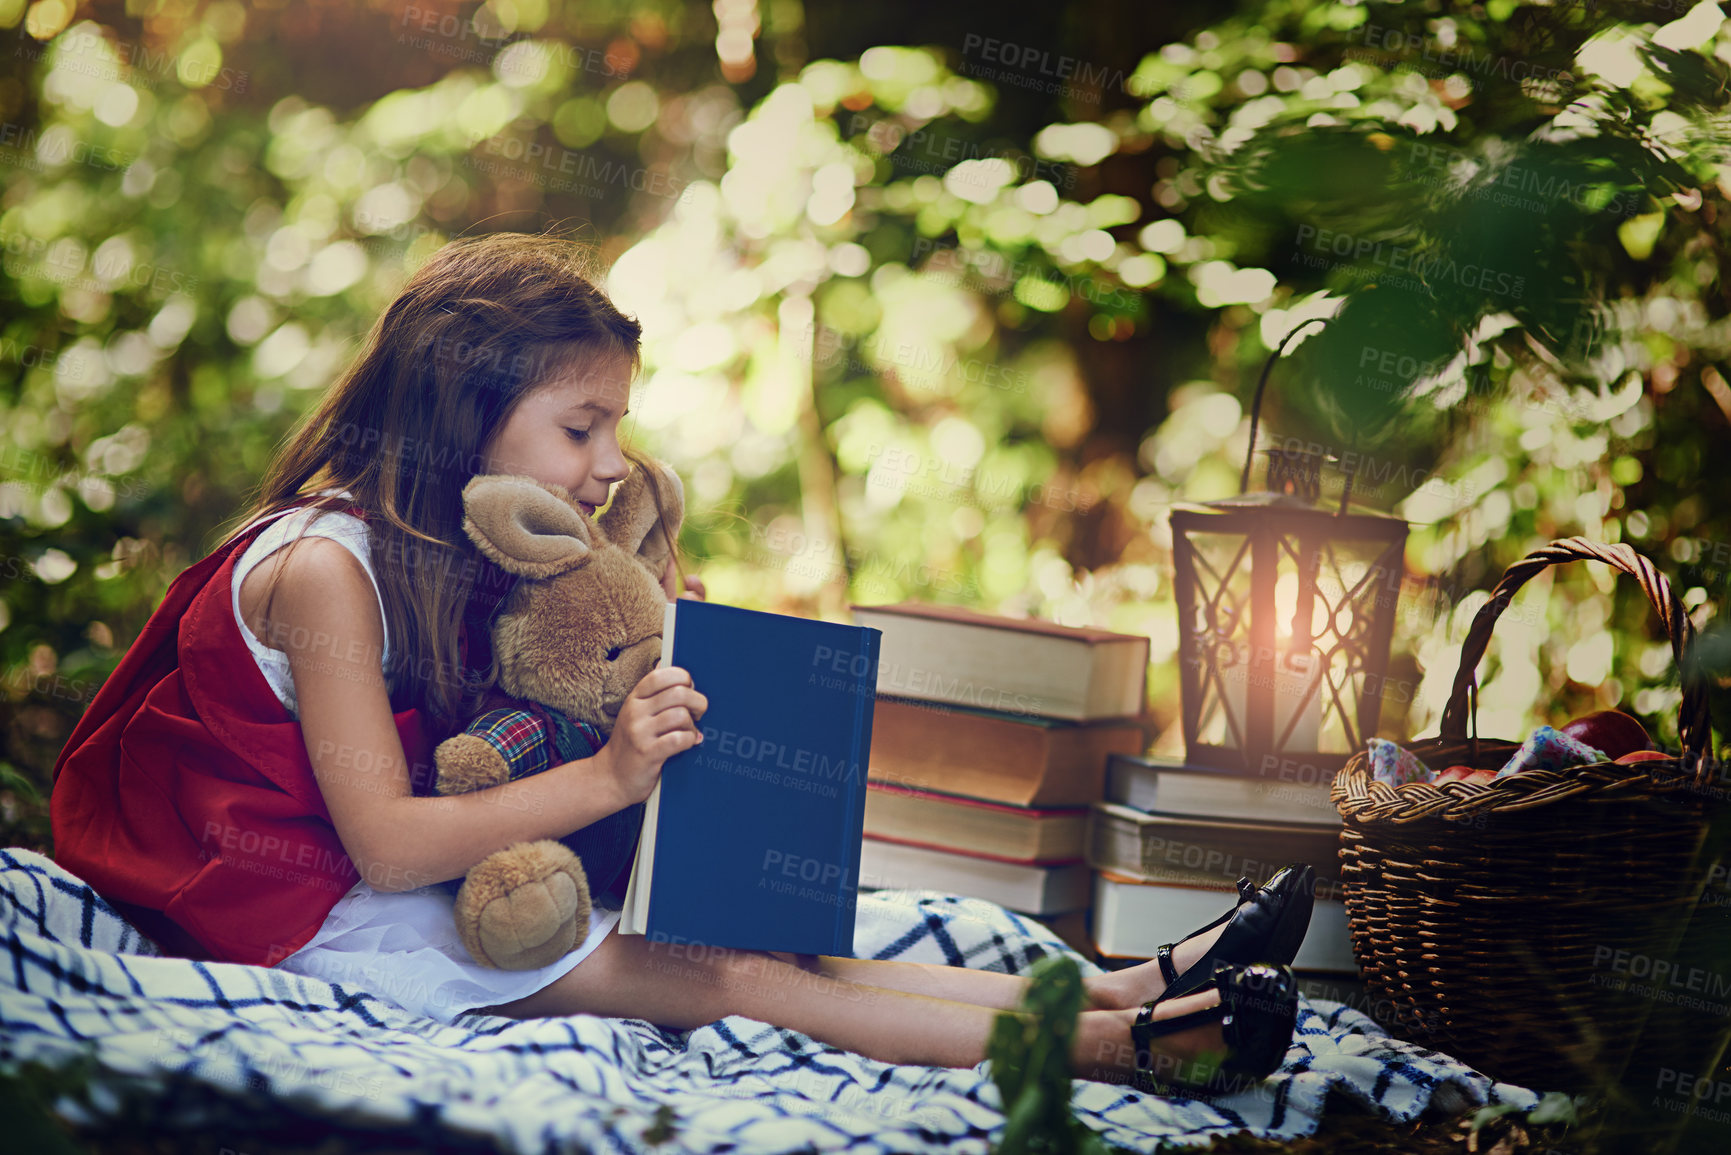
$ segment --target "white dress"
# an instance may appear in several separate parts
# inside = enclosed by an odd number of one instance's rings
[[[418,1014],[448,1023],[466,1011],[526,998],[569,972],[598,946],[619,921],[620,910],[593,902],[587,935],[575,949],[547,967],[525,971],[505,971],[478,965],[462,944],[455,929],[452,895],[439,885],[401,893],[377,891],[361,880],[336,904],[310,942],[278,963],[282,969],[366,990]],[[239,594],[245,575],[275,550],[302,535],[328,537],[349,549],[365,568],[377,594],[365,524],[348,513],[301,511],[280,515],[255,538],[237,562],[232,579],[235,620],[261,672],[289,713],[298,715],[287,654],[261,644],[241,617]],[[387,669],[390,645],[387,623],[383,650]]]

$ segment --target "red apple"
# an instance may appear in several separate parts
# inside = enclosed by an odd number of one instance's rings
[[[1616,758],[1615,761],[1620,764],[1631,764],[1669,759],[1673,756],[1664,750],[1636,750]]]
[[[1615,759],[1632,752],[1652,749],[1652,742],[1637,719],[1619,711],[1600,711],[1574,720],[1561,728],[1561,732],[1578,741],[1603,752],[1610,758]]]
[[[1499,771],[1484,769],[1473,771],[1461,780],[1468,784],[1478,785],[1491,783],[1498,777]]]
[[[1463,765],[1453,765],[1437,774],[1433,780],[1433,784],[1440,784],[1446,781],[1464,780],[1468,775],[1474,773],[1473,768]]]

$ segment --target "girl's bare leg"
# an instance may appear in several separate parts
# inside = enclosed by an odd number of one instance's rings
[[[818,955],[775,955],[807,971],[857,983],[1004,1009],[1019,1008],[1029,979],[1023,976],[944,965],[889,960],[855,959]],[[1164,993],[1166,983],[1156,962],[1151,960],[1133,967],[1083,979],[1086,1008],[1101,1010],[1133,1010]],[[1172,955],[1179,974],[1204,955],[1220,932],[1214,931],[1176,947]]]
[[[832,956],[779,954],[772,952],[773,956],[818,974],[863,984],[1003,1009],[1019,1008],[1028,982],[1026,977],[945,965],[886,960],[840,958]],[[1136,1010],[1145,1002],[1158,998],[1167,985],[1155,960],[1133,967],[1083,979],[1086,1008],[1102,1010]],[[1173,962],[1180,975],[1205,954],[1224,931],[1222,926],[1180,944],[1173,950]]]
[[[795,966],[765,952],[673,945],[613,932],[577,968],[533,996],[490,1009],[493,1013],[522,1018],[586,1014],[643,1019],[677,1029],[692,1029],[734,1013],[804,1033],[817,1040],[888,1063],[971,1068],[983,1060],[992,1025],[1001,1010],[1015,1010],[1015,1006],[884,987]],[[1135,1068],[1129,1028],[1137,1013],[1132,1007],[1087,1009],[1079,1017],[1072,1058],[1079,1076],[1100,1081],[1124,1082]],[[960,968],[880,963],[868,973],[1009,1002],[1026,979]],[[1210,1023],[1156,1041],[1165,1059],[1181,1062],[1222,1047],[1220,1026]],[[1156,1017],[1164,1018],[1215,1005],[1219,996],[1209,990],[1163,1005]],[[984,983],[951,982],[958,975],[972,975]],[[864,962],[870,960],[833,960],[817,955],[824,962]]]

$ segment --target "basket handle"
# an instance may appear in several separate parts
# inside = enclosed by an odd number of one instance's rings
[[[1520,587],[1547,566],[1575,560],[1597,560],[1636,578],[1657,612],[1671,640],[1674,658],[1683,678],[1683,693],[1679,711],[1679,729],[1686,763],[1693,762],[1696,785],[1704,785],[1711,769],[1707,755],[1711,731],[1705,686],[1698,677],[1690,677],[1683,658],[1694,637],[1694,627],[1666,578],[1645,558],[1626,545],[1598,543],[1577,537],[1554,541],[1534,551],[1508,568],[1487,602],[1478,612],[1462,645],[1461,661],[1440,726],[1442,740],[1466,741],[1469,689],[1473,689],[1473,730],[1476,735],[1476,669],[1486,650],[1495,622]]]

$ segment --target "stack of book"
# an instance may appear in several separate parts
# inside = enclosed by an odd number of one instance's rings
[[[1090,905],[1092,874],[1085,856],[1090,805],[1103,799],[1106,759],[1113,754],[1137,754],[1146,748],[1148,638],[988,615],[955,608],[907,604],[853,608],[854,621],[882,631],[860,868],[861,888],[930,888],[987,899],[1011,909],[1053,920],[1059,934],[1076,942],[1086,933],[1079,913]]]
[[[1106,798],[1090,807],[1085,858],[1096,871],[1090,937],[1103,966],[1128,966],[1152,957],[1160,945],[1176,940],[1217,917],[1233,904],[1236,879],[1246,876],[1259,886],[1288,863],[1308,863],[1316,872],[1315,902],[1310,930],[1293,964],[1295,971],[1348,977],[1356,973],[1341,890],[1339,853],[1340,815],[1328,798],[1330,782],[1265,779],[1132,755],[1113,755],[1107,765]]]

